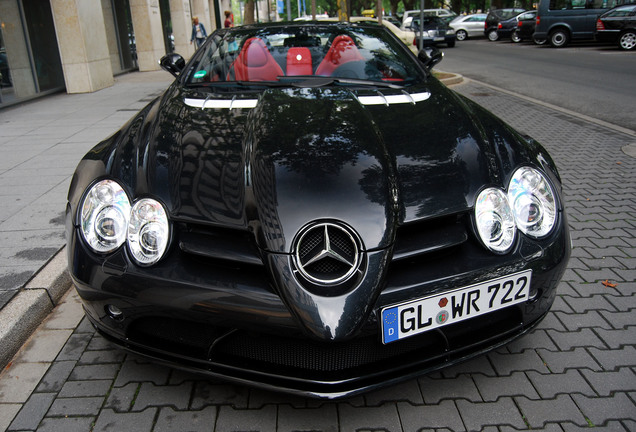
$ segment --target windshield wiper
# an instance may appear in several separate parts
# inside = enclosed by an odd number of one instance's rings
[[[190,87],[251,87],[272,87],[287,86],[290,84],[284,83],[284,84],[277,81],[214,81],[216,82],[200,83],[191,83],[187,85]]]
[[[337,85],[353,85],[379,87],[397,89],[401,89],[405,86],[387,82],[348,78],[331,77],[313,76],[296,76],[294,77],[280,77],[281,81],[288,81],[292,86],[306,88],[314,88],[328,86],[336,84]]]

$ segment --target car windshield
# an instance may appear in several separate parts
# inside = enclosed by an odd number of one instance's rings
[[[422,78],[422,71],[414,58],[403,44],[382,27],[374,25],[357,26],[304,24],[291,26],[257,27],[239,27],[213,34],[197,56],[186,74],[186,84],[192,85],[237,84],[257,83],[271,85],[283,85],[295,82],[325,81],[325,77],[330,77],[332,83],[341,80],[354,80],[397,85],[408,85]]]

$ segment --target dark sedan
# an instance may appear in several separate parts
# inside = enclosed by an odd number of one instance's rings
[[[571,250],[559,171],[540,143],[517,132],[478,105],[448,89],[432,75],[431,69],[443,56],[433,47],[415,56],[397,37],[376,23],[339,23],[299,22],[235,27],[215,31],[187,64],[181,56],[172,53],[161,60],[162,67],[177,76],[175,82],[116,133],[90,150],[81,160],[71,182],[66,213],[69,270],[89,320],[106,339],[142,356],[209,376],[306,396],[337,398],[388,385],[464,361],[501,346],[532,330],[549,311]]]
[[[526,11],[525,9],[515,8],[507,8],[505,9],[494,9],[489,11],[486,18],[484,25],[484,35],[491,41],[495,41],[499,40],[499,35],[497,31],[499,23],[502,21],[510,19],[515,17],[521,13]]]
[[[616,7],[602,14],[597,21],[595,35],[595,39],[602,42],[616,43],[622,50],[634,50],[636,47],[636,4],[629,4]]]
[[[420,47],[420,39],[423,41],[422,46],[436,46],[440,44],[446,44],[447,47],[451,48],[455,46],[456,42],[456,36],[455,31],[449,24],[449,18],[452,19],[452,17],[444,18],[436,16],[424,16],[422,26],[420,26],[420,19],[416,16],[410,24],[409,29],[415,33],[413,45]]]
[[[509,39],[513,42],[517,43],[526,40],[531,40],[535,28],[537,11],[527,11],[507,20],[501,21],[498,25],[497,31],[499,39]]]

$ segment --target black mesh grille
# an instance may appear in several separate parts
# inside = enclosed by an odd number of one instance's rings
[[[340,275],[344,274],[349,271],[350,267],[343,263],[334,259],[327,258],[305,267],[305,270],[313,276],[319,279],[329,279],[333,275]]]
[[[330,229],[329,231],[331,246],[345,257],[348,257],[354,254],[353,245],[350,237],[349,237],[343,232],[339,230],[334,229]]]
[[[219,358],[237,364],[252,365],[261,364],[260,368],[279,368],[283,370],[291,368],[302,371],[331,372],[336,373],[363,367],[396,358],[419,349],[424,345],[432,346],[437,345],[438,354],[442,354],[444,350],[438,334],[432,333],[424,337],[414,338],[385,346],[374,336],[369,336],[340,343],[323,343],[305,340],[278,337],[266,335],[252,335],[242,332],[237,332],[220,343],[215,348],[213,359]],[[429,354],[434,354],[432,347]]]
[[[318,230],[314,230],[316,231],[309,232],[304,238],[299,251],[299,255],[302,261],[314,250],[322,246],[323,240],[323,234]]]

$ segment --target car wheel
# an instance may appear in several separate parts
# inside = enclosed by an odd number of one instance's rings
[[[514,31],[511,36],[511,41],[515,43],[518,43],[522,41],[522,39],[519,35],[517,31]]]
[[[455,47],[456,41],[454,40],[447,42],[447,47],[450,48]]]
[[[538,45],[544,45],[547,41],[547,39],[533,39],[534,43]]]
[[[618,43],[619,47],[624,50],[633,50],[636,46],[636,31],[630,30],[623,33],[620,37]]]
[[[566,46],[569,42],[569,34],[566,30],[558,29],[550,34],[549,41],[551,46],[555,48],[561,48]]]
[[[490,30],[488,34],[488,39],[491,41],[496,41],[499,39],[499,35],[498,35],[496,30]]]
[[[463,41],[467,39],[468,37],[467,32],[464,30],[458,30],[456,33],[456,37],[458,41]]]

